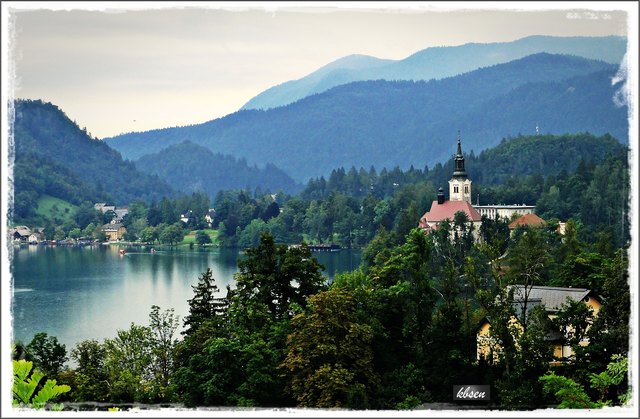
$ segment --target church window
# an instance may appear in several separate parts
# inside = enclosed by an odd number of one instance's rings
[[[464,190],[465,194],[468,194],[469,192],[468,186],[465,186]]]
[[[459,193],[459,189],[458,186],[454,186],[454,193]]]

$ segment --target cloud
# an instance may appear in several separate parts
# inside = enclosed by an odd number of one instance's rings
[[[619,84],[621,84],[619,88],[615,91],[613,98],[613,103],[618,107],[629,106],[631,103],[631,93],[629,88],[628,77],[629,73],[628,60],[627,58],[628,54],[625,54],[616,74],[611,81],[612,86]]]

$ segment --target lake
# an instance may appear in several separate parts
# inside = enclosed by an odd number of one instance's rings
[[[67,346],[68,353],[78,341],[93,338],[99,340],[115,337],[117,329],[128,329],[131,323],[147,325],[151,305],[157,305],[162,309],[174,308],[181,320],[189,313],[187,300],[193,297],[191,285],[197,284],[199,275],[210,267],[222,295],[226,294],[227,283],[233,287],[233,274],[238,271],[237,260],[241,255],[238,251],[229,249],[197,250],[189,251],[169,250],[150,253],[149,247],[130,248],[123,257],[115,246],[68,247],[23,246],[15,249],[12,263],[13,291],[12,310],[14,339],[28,343],[36,332],[45,332]],[[338,252],[318,252],[313,254],[325,268],[325,274],[330,280],[338,272],[353,270],[360,264],[360,252],[343,250]]]

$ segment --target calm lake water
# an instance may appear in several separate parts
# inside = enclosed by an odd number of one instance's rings
[[[197,284],[199,275],[210,267],[222,295],[226,295],[226,285],[234,283],[233,274],[237,272],[237,259],[243,256],[234,250],[225,249],[182,251],[159,251],[153,255],[148,248],[132,248],[122,257],[114,246],[69,247],[30,246],[15,248],[12,264],[13,290],[12,310],[14,339],[28,343],[35,333],[42,331],[54,336],[70,350],[79,341],[92,338],[99,340],[115,337],[117,329],[128,329],[131,323],[147,325],[151,305],[157,305],[163,310],[173,307],[182,320],[188,312],[187,300],[193,297],[191,285]],[[339,252],[319,252],[313,254],[325,268],[325,274],[330,279],[338,272],[353,270],[360,264],[360,253],[343,249]]]

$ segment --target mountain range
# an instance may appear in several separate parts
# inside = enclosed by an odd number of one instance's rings
[[[149,202],[179,195],[177,191],[184,193],[206,191],[212,199],[219,189],[244,189],[294,193],[301,189],[289,176],[271,164],[262,169],[248,166],[245,160],[213,153],[206,148],[187,142],[176,145],[154,155],[149,155],[134,164],[127,160],[104,142],[92,137],[75,123],[56,105],[38,100],[15,100],[13,104],[15,118],[13,123],[14,159],[13,173],[14,203],[13,216],[20,220],[35,220],[40,199],[48,196],[76,205],[85,203],[106,202],[122,206],[139,199]]]
[[[391,60],[362,55],[351,55],[337,60],[300,79],[288,81],[268,89],[248,101],[241,109],[268,109],[289,104],[308,96],[326,91],[333,87],[355,81],[374,80],[423,80],[438,79],[454,76],[483,67],[504,63],[542,52],[577,56],[585,58],[604,61],[613,64],[620,64],[626,50],[626,38],[617,36],[599,37],[569,37],[531,36],[510,42],[492,43],[470,43],[458,46],[434,47],[421,50],[402,60]]]
[[[439,80],[421,81],[358,81],[334,87],[323,93],[312,95],[289,105],[268,110],[244,110],[201,124],[125,134],[104,140],[128,159],[135,159],[187,140],[216,152],[246,159],[249,165],[275,164],[299,182],[306,182],[309,178],[327,174],[334,168],[342,166],[402,167],[432,165],[449,158],[457,131],[461,131],[466,151],[479,152],[500,142],[502,138],[514,135],[535,133],[537,125],[543,134],[561,134],[569,132],[588,132],[598,135],[608,133],[623,143],[628,141],[627,107],[616,107],[612,99],[619,86],[611,85],[618,66],[604,62],[571,56],[540,53],[505,63],[479,69],[460,75]]]

